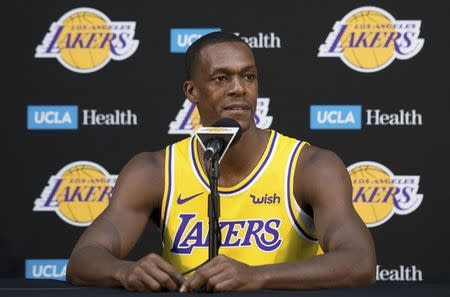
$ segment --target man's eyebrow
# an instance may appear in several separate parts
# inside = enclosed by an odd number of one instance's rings
[[[227,74],[235,72],[234,69],[235,68],[227,67],[213,67],[210,72],[211,74],[220,73],[225,73]],[[252,65],[243,66],[245,67],[239,68],[240,69],[236,72],[243,72],[251,70],[256,70],[256,65],[254,64],[250,64]]]

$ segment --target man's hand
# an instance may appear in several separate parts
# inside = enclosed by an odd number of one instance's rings
[[[196,291],[202,288],[209,292],[217,292],[235,290],[235,291],[254,290],[260,289],[262,287],[263,277],[256,267],[252,267],[223,255],[219,255],[199,268],[192,277],[187,280],[180,289],[180,292]]]
[[[119,270],[117,278],[126,289],[132,291],[161,291],[165,289],[172,291],[175,291],[183,284],[184,280],[183,276],[170,264],[157,254],[152,253],[135,262],[125,262],[126,264],[121,268]]]

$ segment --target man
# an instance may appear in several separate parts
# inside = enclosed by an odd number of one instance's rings
[[[208,186],[203,163],[203,151],[195,138],[186,139],[158,152],[137,154],[123,169],[118,180],[109,206],[84,233],[72,252],[67,273],[69,282],[77,285],[122,286],[130,290],[144,291],[177,290],[183,292],[203,289],[210,291],[271,289],[299,289],[364,285],[375,281],[375,254],[372,239],[367,229],[354,210],[351,199],[352,189],[348,174],[342,161],[333,153],[271,131],[257,129],[254,118],[258,93],[258,75],[253,53],[247,44],[233,34],[217,32],[203,36],[190,47],[186,55],[187,79],[184,84],[184,91],[189,100],[197,105],[203,126],[210,126],[220,118],[228,117],[238,121],[243,131],[240,140],[228,150],[220,164],[219,190],[221,194],[221,217],[222,243],[217,257],[202,265],[207,258],[207,202]],[[123,260],[140,237],[149,217],[160,217],[159,222],[163,240],[163,258],[151,252],[136,262]],[[199,266],[194,273],[181,275]],[[325,253],[320,253],[319,244]]]

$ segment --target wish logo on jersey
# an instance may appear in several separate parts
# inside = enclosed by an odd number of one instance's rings
[[[410,175],[395,175],[386,167],[382,164],[370,161],[363,161],[351,165],[347,168],[351,177],[353,189],[353,204],[357,212],[368,227],[373,227],[378,226],[386,222],[395,214],[402,215],[406,215],[411,213],[419,207],[423,199],[423,195],[418,193],[420,176]]]
[[[169,128],[168,134],[185,134],[194,135],[196,130],[201,127],[202,127],[198,110],[195,104],[191,103],[188,99],[185,99],[182,107],[178,113],[175,120],[170,123]],[[270,98],[258,98],[257,101],[255,116],[255,122],[257,127],[262,129],[266,129],[270,127],[273,119],[273,117],[268,115],[269,110]]]
[[[118,61],[126,59],[132,55],[138,47],[139,41],[134,39],[136,23],[131,21],[119,22],[113,22],[104,14],[96,9],[83,7],[74,9],[63,15],[58,21],[51,24],[50,29],[39,46],[37,46],[35,56],[37,58],[56,58],[64,67],[75,72],[82,73],[88,73],[96,71],[104,67],[111,59]]]
[[[276,250],[281,244],[282,240],[280,237],[279,230],[281,223],[280,219],[271,218],[267,220],[252,219],[231,221],[223,221],[219,222],[222,235],[222,240],[221,247],[246,247],[255,246],[261,250],[268,252]],[[175,235],[171,252],[178,254],[191,254],[194,248],[201,248],[208,247],[209,241],[208,236],[208,224],[201,221],[195,220],[196,214],[179,214],[180,223]]]
[[[61,219],[70,224],[76,226],[89,226],[97,216],[108,206],[112,190],[118,175],[111,175],[101,166],[95,163],[87,161],[78,161],[69,164],[62,168],[57,174],[50,177],[48,184],[41,193],[40,197],[35,200],[33,211],[54,211]]]
[[[378,71],[384,69],[393,62],[395,58],[403,60],[409,59],[415,56],[422,48],[425,40],[419,37],[421,24],[421,20],[397,20],[389,13],[381,8],[366,6],[351,11],[340,20],[334,24],[333,30],[328,36],[324,44],[320,45],[318,57],[338,57],[348,66],[356,71],[369,73]]]

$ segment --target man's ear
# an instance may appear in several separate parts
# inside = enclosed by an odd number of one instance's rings
[[[183,90],[185,94],[185,95],[188,99],[188,100],[194,104],[197,104],[198,102],[198,91],[193,81],[189,80],[183,83]]]

